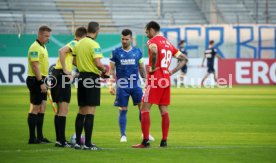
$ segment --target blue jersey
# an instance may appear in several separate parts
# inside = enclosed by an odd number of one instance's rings
[[[205,56],[207,59],[207,65],[209,65],[213,66],[214,65],[214,61],[216,54],[217,50],[214,48],[209,48],[205,50]]]
[[[125,51],[121,46],[113,51],[112,50],[112,55],[110,59],[112,61],[111,62],[115,63],[117,80],[116,82],[118,86],[118,82],[120,79],[120,84],[123,80],[126,81],[127,81],[127,86],[136,88],[134,87],[140,86],[137,84],[140,84],[139,75],[139,63],[143,62],[142,61],[142,53],[140,49],[133,47],[128,51]]]
[[[184,47],[180,47],[179,49],[181,52],[182,53],[186,55],[187,57],[188,55],[188,54],[185,48]]]

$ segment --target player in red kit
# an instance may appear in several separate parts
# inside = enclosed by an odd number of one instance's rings
[[[159,147],[167,147],[167,140],[169,128],[170,121],[169,119],[168,106],[170,103],[170,76],[175,73],[179,70],[185,65],[188,60],[186,56],[183,54],[176,48],[164,37],[160,35],[160,25],[156,22],[152,21],[147,24],[145,28],[145,32],[149,40],[147,44],[148,45],[149,59],[149,68],[147,78],[147,82],[144,94],[143,95],[141,110],[141,126],[143,134],[143,140],[141,144],[133,145],[132,148],[146,148],[150,146],[149,141],[150,117],[150,109],[153,104],[158,104],[159,108],[162,118],[162,139]],[[172,56],[173,57],[177,58],[179,62],[175,68],[171,70],[169,70]]]

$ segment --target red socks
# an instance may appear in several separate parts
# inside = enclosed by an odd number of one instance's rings
[[[164,112],[162,115],[162,140],[167,140],[169,129],[170,121],[168,112]]]
[[[141,111],[141,126],[143,134],[143,139],[148,140],[149,140],[149,136],[150,122],[150,113],[148,112],[143,111],[142,113]],[[169,130],[170,122],[169,116],[168,112],[166,112],[162,114],[162,140],[167,140]]]
[[[142,111],[141,114],[141,126],[143,135],[143,139],[148,140],[149,140],[149,136],[150,122],[150,113],[147,111]]]

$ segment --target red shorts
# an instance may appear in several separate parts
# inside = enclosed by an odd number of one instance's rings
[[[142,98],[142,102],[147,102],[153,104],[161,105],[165,105],[166,106],[170,104],[170,87],[163,88],[157,87],[152,87],[151,85],[147,85],[146,87]]]
[[[166,74],[162,72],[165,70],[160,70],[162,69],[158,70],[153,74],[150,74],[148,75],[147,84],[143,95],[142,102],[147,102],[152,104],[163,105],[169,105],[170,103],[170,79],[169,74]],[[154,79],[154,80],[152,79],[153,77]]]

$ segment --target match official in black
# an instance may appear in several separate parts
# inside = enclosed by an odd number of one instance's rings
[[[45,45],[48,41],[50,37],[51,33],[51,29],[47,26],[41,26],[38,31],[38,35],[36,40],[30,47],[28,51],[28,76],[26,82],[28,88],[30,93],[30,110],[28,116],[29,135],[29,139],[28,143],[30,144],[47,143],[51,142],[43,136],[42,127],[43,129],[44,113],[46,108],[47,94],[47,89],[46,84],[44,80],[48,74],[48,69],[49,65],[48,58],[48,53],[47,49]],[[37,138],[35,133],[35,129],[37,129]]]
[[[71,97],[71,82],[73,79],[72,74],[71,74],[74,66],[73,65],[73,52],[75,47],[80,39],[84,38],[87,34],[87,30],[83,27],[78,27],[75,33],[75,39],[71,41],[59,50],[59,57],[58,59],[55,67],[52,74],[56,79],[55,83],[53,88],[51,88],[51,94],[53,99],[54,100],[52,101],[57,103],[57,112],[54,119],[56,135],[56,141],[55,146],[58,147],[70,147],[66,140],[65,132],[66,124],[66,117],[69,109],[69,105]]]
[[[104,66],[101,62],[101,58],[103,58],[103,54],[102,54],[100,46],[95,40],[99,32],[99,24],[96,22],[89,22],[87,30],[88,32],[87,37],[80,40],[76,47],[76,59],[77,67],[80,73],[78,80],[78,87],[77,94],[78,98],[79,112],[77,115],[75,123],[76,135],[76,140],[75,149],[81,149],[81,134],[84,127],[85,133],[85,143],[82,149],[89,150],[98,150],[101,149],[91,142],[94,121],[94,117],[96,106],[100,106],[100,75],[104,76],[106,74],[106,70]]]

